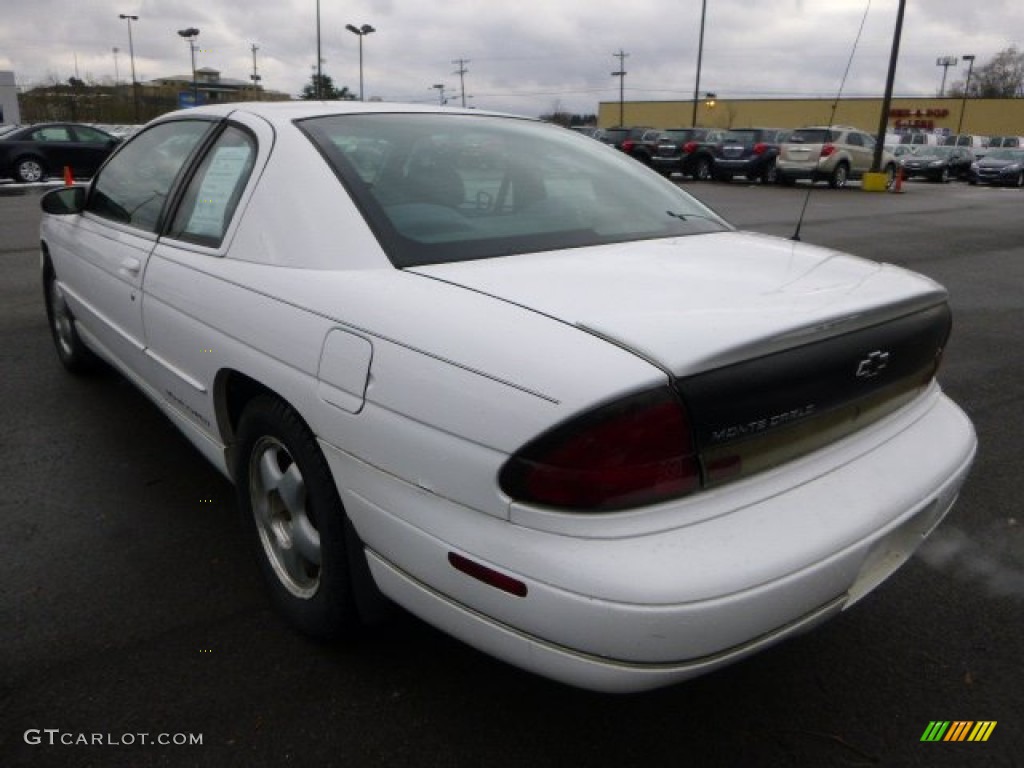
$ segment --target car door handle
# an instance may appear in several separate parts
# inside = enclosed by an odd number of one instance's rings
[[[131,257],[127,257],[122,260],[120,265],[121,269],[134,274],[138,274],[141,268],[141,260]]]

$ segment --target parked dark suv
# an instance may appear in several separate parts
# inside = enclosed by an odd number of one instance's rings
[[[674,128],[662,132],[652,162],[652,167],[667,176],[674,172],[678,172],[685,176],[699,177],[696,159],[706,152],[709,146],[719,140],[725,131],[717,129],[697,128]],[[705,178],[709,178],[711,165],[709,161],[705,167]]]
[[[713,162],[712,171],[714,178],[726,181],[737,175],[743,176],[752,181],[760,181],[766,183],[776,183],[775,167],[781,141],[785,139],[789,132],[773,128],[740,128],[728,130],[711,148]]]
[[[617,127],[604,130],[599,140],[614,147],[647,165],[651,165],[652,159],[655,154],[658,141],[662,131],[648,127]]]

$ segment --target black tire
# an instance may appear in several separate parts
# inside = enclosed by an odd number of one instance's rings
[[[830,175],[828,182],[830,187],[834,189],[844,188],[848,182],[849,174],[849,168],[845,162],[839,162]]]
[[[258,396],[245,407],[239,423],[233,472],[239,509],[275,605],[294,627],[316,639],[331,640],[353,634],[358,624],[346,546],[346,522],[344,510],[328,466],[311,431],[292,407],[272,396]]]
[[[1015,187],[1020,188],[1024,187],[1024,171],[1019,172],[1015,180],[1014,185]]]
[[[709,157],[698,157],[694,163],[694,179],[698,181],[707,181],[712,179],[713,175],[713,164]]]
[[[950,182],[951,178],[950,172],[948,167],[943,167],[937,180],[941,183],[945,184]]]
[[[885,167],[884,171],[886,175],[886,190],[892,190],[896,182],[897,170],[894,165],[890,164]]]
[[[41,160],[35,157],[27,156],[16,159],[14,166],[14,176],[17,181],[23,183],[30,183],[44,181],[47,177],[47,169]]]
[[[65,300],[51,265],[47,262],[44,272],[43,286],[44,292],[44,300],[50,331],[59,360],[65,369],[76,375],[90,374],[101,367],[101,361],[84,343],[78,333],[73,315]]]
[[[778,176],[776,168],[776,164],[774,161],[770,161],[760,174],[759,179],[762,184],[775,184],[778,180]]]

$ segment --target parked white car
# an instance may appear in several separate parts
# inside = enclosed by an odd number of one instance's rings
[[[952,323],[945,290],[919,274],[799,243],[739,232],[679,188],[621,153],[569,131],[524,118],[393,104],[295,102],[203,107],[163,116],[125,143],[86,187],[55,189],[43,198],[41,275],[57,355],[71,372],[87,371],[102,357],[138,386],[236,486],[251,540],[276,603],[297,628],[323,638],[341,635],[385,596],[460,639],[520,667],[578,686],[607,691],[644,690],[699,675],[812,627],[856,603],[904,562],[950,510],[971,464],[976,442],[970,421],[941,391],[935,377]]]

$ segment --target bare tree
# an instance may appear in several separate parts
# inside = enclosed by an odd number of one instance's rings
[[[971,75],[967,96],[973,98],[1012,98],[1024,96],[1024,54],[1015,45],[1001,51],[990,61],[974,69]],[[964,95],[965,81],[958,81],[949,88],[949,95],[961,99]]]

